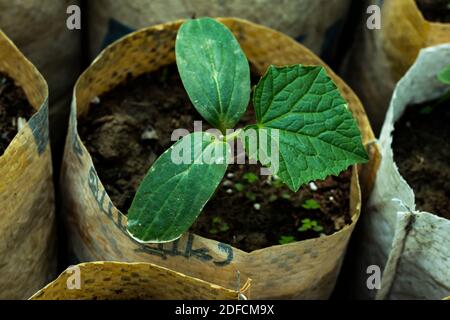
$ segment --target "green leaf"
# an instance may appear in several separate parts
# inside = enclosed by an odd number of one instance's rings
[[[222,225],[221,223],[220,230],[221,232],[225,232],[229,230],[229,225],[227,223],[223,223]]]
[[[295,237],[291,236],[281,236],[279,240],[279,244],[286,244],[291,243],[296,241]]]
[[[241,192],[245,189],[244,188],[243,184],[239,183],[237,183],[234,185],[235,189],[239,192]]]
[[[246,172],[243,176],[244,179],[248,181],[247,182],[251,184],[259,180],[259,177],[255,174],[251,172],[247,173]]]
[[[245,128],[244,145],[250,158],[256,159],[278,176],[295,193],[301,185],[314,180],[323,179],[330,175],[337,175],[352,164],[366,162],[369,158],[362,144],[360,132],[346,102],[341,96],[337,87],[327,75],[325,69],[319,66],[309,66],[296,65],[285,67],[277,67],[271,66],[254,90],[253,102],[258,124]],[[257,150],[251,148],[247,138],[252,130],[257,131],[258,141]],[[266,144],[260,141],[265,133],[268,137]],[[278,152],[278,158],[274,156],[274,152]]]
[[[128,231],[136,239],[141,242],[161,243],[175,240],[188,230],[202,210],[204,206],[213,194],[223,177],[227,167],[227,161],[231,151],[229,144],[221,141],[211,134],[202,132],[194,132],[180,140],[159,157],[150,169],[139,188],[128,212]]]
[[[246,192],[245,195],[250,201],[255,201],[256,199],[256,194],[252,192]]]
[[[308,201],[307,199],[303,205],[302,203],[302,207],[306,209],[320,209],[320,205],[316,200],[312,199],[308,199]]]
[[[250,95],[250,74],[248,62],[239,44],[231,32],[222,23],[210,18],[200,18],[202,19],[187,20],[181,27],[176,38],[176,62],[184,86],[193,104],[198,111],[209,123],[223,132],[228,128],[233,128],[246,110]]]
[[[317,225],[313,227],[313,229],[315,232],[319,232],[323,231],[323,227],[321,225]]]
[[[298,228],[299,233],[300,232],[304,232],[310,229],[311,229],[312,225],[311,221],[308,217],[307,219],[304,219],[300,222],[302,222],[302,226]]]
[[[443,84],[447,84],[450,85],[450,65],[448,65],[438,74],[438,78]]]
[[[427,105],[423,107],[422,106],[419,112],[421,114],[430,114],[433,110],[434,109],[432,105]]]

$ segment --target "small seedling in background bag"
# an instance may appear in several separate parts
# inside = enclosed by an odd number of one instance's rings
[[[229,225],[225,222],[220,217],[216,216],[217,217],[213,217],[212,222],[212,226],[210,230],[209,229],[210,234],[216,234],[220,232],[225,232],[229,230]]]
[[[128,232],[140,242],[161,243],[178,239],[195,221],[223,178],[231,158],[231,148],[229,143],[240,139],[249,158],[259,162],[293,191],[297,192],[301,185],[317,179],[323,179],[330,175],[337,175],[352,164],[366,162],[368,157],[361,140],[361,134],[345,100],[341,96],[338,89],[322,66],[311,66],[295,65],[278,67],[270,66],[253,90],[253,104],[257,123],[235,131],[231,131],[247,110],[251,93],[249,64],[235,37],[225,25],[210,17],[185,21],[178,31],[175,48],[177,67],[188,96],[197,110],[219,133],[195,132],[183,137],[157,159],[140,185],[128,213]],[[257,142],[252,144],[249,134],[257,132]],[[244,179],[249,183],[256,182],[255,177],[249,175]],[[265,145],[263,137],[270,143],[276,141],[274,147]],[[268,155],[276,151],[277,163]]]
[[[312,199],[308,199],[308,201],[307,199],[303,205],[302,203],[302,207],[309,210],[320,209],[320,205],[316,200]]]
[[[429,104],[421,108],[420,113],[425,114],[430,114],[434,109],[436,107],[447,101],[450,97],[450,88],[444,95],[431,104]],[[450,85],[450,65],[447,65],[442,71],[438,73],[437,78],[440,82],[446,85]]]
[[[312,230],[316,232],[320,232],[323,231],[323,228],[318,221],[309,219],[307,219],[309,218],[301,220],[302,224],[298,229],[299,232],[304,232],[310,230]]]
[[[295,237],[291,236],[281,236],[279,240],[279,244],[288,244],[296,241]]]

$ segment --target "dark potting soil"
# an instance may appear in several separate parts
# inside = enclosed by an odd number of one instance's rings
[[[16,86],[13,80],[3,73],[0,73],[0,156],[2,155],[18,131],[18,118],[23,118],[27,121],[33,113],[33,109],[21,87]]]
[[[395,130],[393,136],[393,148],[395,161],[401,174],[413,189],[415,194],[417,209],[435,213],[450,220],[450,168],[449,164],[450,158],[450,98],[447,101],[431,109],[432,102],[411,106],[406,109],[405,113],[395,125]]]
[[[185,128],[193,132],[193,121],[202,119],[190,102],[174,65],[151,74],[146,74],[134,79],[129,79],[109,92],[92,102],[89,113],[79,123],[79,133],[92,157],[98,173],[110,197],[119,210],[126,214],[138,187],[154,160],[173,143],[170,138],[173,130],[177,128]],[[301,188],[300,192],[294,193],[277,180],[259,174],[259,165],[249,165],[247,160],[245,165],[230,164],[223,180],[216,193],[208,203],[191,229],[194,233],[230,244],[246,251],[250,251],[278,244],[281,237],[293,237],[296,241],[317,237],[323,234],[332,234],[351,222],[349,211],[349,196],[351,173],[349,169],[337,177],[332,177]],[[297,231],[305,218],[317,222],[316,230]],[[249,110],[237,128],[255,121],[253,109],[250,105]],[[307,200],[316,200],[307,202],[312,208],[307,209],[303,207]],[[203,130],[210,127],[203,121]]]
[[[417,5],[419,9],[422,13],[425,18],[430,21],[437,22],[450,23],[450,1],[446,0],[416,0]]]

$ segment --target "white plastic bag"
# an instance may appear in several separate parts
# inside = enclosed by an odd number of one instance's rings
[[[450,293],[450,220],[442,218],[432,213],[419,211],[415,206],[413,190],[400,174],[393,158],[392,141],[392,134],[395,122],[400,118],[408,106],[435,99],[443,94],[449,88],[437,80],[436,76],[446,65],[450,64],[450,43],[421,50],[415,63],[396,86],[382,130],[379,143],[381,148],[382,158],[373,191],[368,202],[367,211],[362,217],[362,228],[363,239],[360,240],[357,276],[358,296],[362,298],[393,299],[440,299]],[[383,269],[380,290],[368,290],[367,285],[367,268],[371,265],[376,265]]]

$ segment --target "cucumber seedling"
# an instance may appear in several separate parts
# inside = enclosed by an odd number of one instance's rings
[[[232,144],[236,141],[241,141],[248,158],[257,161],[271,174],[275,175],[295,193],[302,185],[316,179],[323,179],[330,175],[337,175],[352,164],[366,162],[368,157],[361,140],[361,134],[346,102],[324,68],[320,66],[291,65],[287,66],[270,66],[253,90],[253,105],[256,123],[237,130],[233,129],[247,110],[251,93],[249,63],[236,38],[226,26],[210,17],[184,21],[178,32],[175,45],[176,62],[183,85],[193,105],[199,113],[217,132],[197,131],[184,136],[160,156],[153,164],[139,187],[128,213],[128,233],[138,241],[146,243],[161,243],[176,240],[190,228],[220,183],[232,159]],[[249,175],[246,180],[250,183],[256,178]]]
[[[432,103],[425,106],[421,108],[420,113],[423,114],[430,114],[434,109],[436,107],[449,100],[450,98],[450,88],[449,88],[446,93],[445,93],[439,98]],[[442,70],[438,73],[437,78],[442,84],[450,86],[450,65],[448,65]]]

